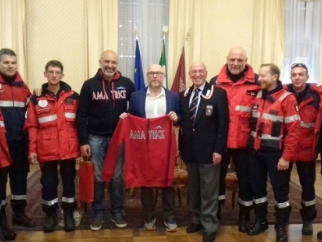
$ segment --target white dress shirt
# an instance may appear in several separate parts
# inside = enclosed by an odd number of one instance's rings
[[[150,92],[149,88],[148,87],[146,95],[145,106],[146,118],[154,118],[162,116],[166,114],[166,99],[164,87],[162,90],[157,96],[153,96]]]

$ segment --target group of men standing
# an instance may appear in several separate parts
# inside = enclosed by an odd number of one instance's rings
[[[100,67],[95,76],[84,83],[79,96],[63,80],[63,64],[54,60],[46,63],[44,75],[48,82],[42,86],[40,95],[32,95],[17,71],[16,53],[8,49],[0,49],[0,135],[1,141],[0,158],[0,217],[0,239],[13,240],[16,235],[8,225],[5,214],[6,182],[10,174],[11,204],[14,212],[13,223],[29,227],[36,226],[24,213],[26,202],[26,181],[29,163],[41,165],[42,206],[45,213],[44,232],[54,231],[56,224],[56,211],[58,207],[57,187],[58,183],[57,170],[59,165],[63,183],[62,207],[64,211],[64,231],[72,231],[76,228],[72,212],[76,209],[75,194],[75,158],[80,155],[89,158],[95,167],[94,200],[92,206],[94,217],[89,228],[93,230],[100,230],[104,221],[104,198],[107,185],[111,203],[112,222],[119,228],[127,227],[127,223],[123,217],[124,188],[123,179],[123,147],[119,152],[112,179],[106,184],[102,178],[102,171],[106,154],[119,119],[127,119],[127,113],[143,118],[155,118],[168,115],[169,121],[182,126],[179,138],[179,148],[187,168],[191,206],[193,214],[192,224],[185,231],[191,233],[204,229],[203,242],[215,241],[225,195],[225,177],[231,159],[235,166],[239,187],[239,231],[251,236],[259,234],[269,228],[266,218],[267,212],[266,183],[269,175],[275,197],[276,241],[287,241],[287,233],[285,228],[288,223],[291,206],[288,196],[292,162],[296,163],[303,191],[301,215],[303,220],[303,235],[313,234],[312,221],[316,217],[314,184],[315,180],[315,165],[321,121],[320,98],[321,93],[317,86],[306,83],[309,77],[307,67],[303,64],[294,64],[291,69],[291,84],[284,87],[279,79],[280,71],[274,64],[263,64],[257,76],[247,61],[246,51],[240,47],[234,47],[228,53],[227,62],[218,75],[207,82],[207,69],[203,62],[195,62],[190,66],[189,73],[193,85],[179,95],[163,88],[164,72],[160,65],[154,64],[149,67],[147,74],[148,87],[135,93],[134,84],[117,70],[119,56],[111,50],[103,51],[99,61]],[[156,220],[152,187],[141,187],[141,198],[145,219],[143,227],[148,231],[155,229]],[[164,222],[167,231],[174,232],[178,230],[174,214],[174,188],[162,187]],[[250,226],[250,211],[254,208],[256,217],[254,224]],[[322,232],[317,236],[322,239]]]

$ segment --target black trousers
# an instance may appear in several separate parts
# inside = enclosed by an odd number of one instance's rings
[[[239,203],[244,206],[251,206],[253,197],[251,185],[249,179],[250,168],[249,163],[249,154],[248,149],[227,149],[227,152],[223,156],[221,164],[220,179],[219,200],[225,200],[225,192],[226,188],[225,184],[225,180],[229,164],[231,157],[234,163],[238,179],[239,193]]]
[[[3,206],[4,206],[6,202],[5,200],[6,198],[6,187],[7,179],[9,172],[10,167],[9,166],[7,167],[0,168],[0,210],[2,205]]]
[[[302,199],[301,204],[302,208],[300,211],[302,218],[303,221],[312,221],[316,218],[317,214],[317,212],[315,208],[315,189],[314,185],[316,178],[316,163],[315,159],[310,161],[296,161],[295,164],[296,165],[300,183],[302,188]],[[293,166],[293,162],[292,161],[291,166]]]
[[[20,214],[24,213],[24,210],[26,206],[26,201],[27,181],[27,177],[29,170],[29,163],[26,154],[26,145],[24,140],[8,142],[9,151],[13,164],[9,168],[10,185],[11,191],[11,200],[10,202],[13,210],[16,214]]]
[[[63,208],[69,205],[74,209],[75,199],[75,182],[76,171],[75,166],[76,162],[74,158],[73,159],[58,161],[51,161],[42,163],[41,167],[42,175],[41,179],[42,189],[42,201],[43,205],[48,206],[52,206],[56,207],[58,202],[57,193],[57,187],[59,183],[58,174],[58,165],[59,165],[62,182],[63,186],[62,203]]]
[[[288,223],[291,207],[288,194],[289,194],[289,186],[291,166],[288,170],[280,171],[277,170],[277,166],[280,156],[272,156],[272,154],[257,154],[253,149],[250,153],[250,178],[251,184],[253,191],[254,201],[254,205],[256,216],[261,219],[266,218],[267,212],[267,199],[266,197],[267,193],[266,189],[267,183],[267,173],[269,176],[270,180],[274,194],[275,202],[275,213],[277,224],[284,225]]]

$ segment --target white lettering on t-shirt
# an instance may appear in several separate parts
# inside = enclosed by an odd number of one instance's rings
[[[99,92],[97,90],[96,94],[94,91],[92,94],[92,100],[108,100],[108,95],[107,97],[106,93],[101,92],[103,91]]]

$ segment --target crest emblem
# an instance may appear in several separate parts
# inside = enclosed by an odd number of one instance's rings
[[[206,108],[205,112],[206,116],[211,116],[213,112],[213,106],[211,105],[207,105]]]
[[[48,104],[47,100],[39,100],[38,103],[39,106],[43,108],[47,106]]]

